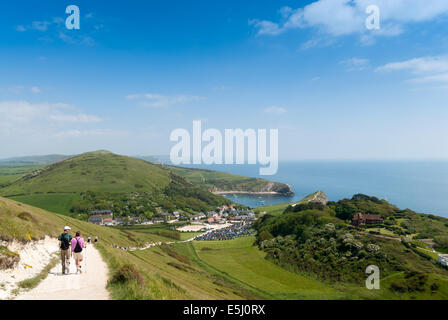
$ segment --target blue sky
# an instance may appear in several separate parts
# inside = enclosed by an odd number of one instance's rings
[[[279,160],[304,159],[448,159],[448,117],[448,2],[444,0],[399,0],[227,1],[75,1],[53,1],[19,1],[0,4],[0,146],[0,157],[56,153],[72,154],[99,149],[107,149],[117,153],[135,155],[168,154],[173,143],[169,141],[170,132],[177,128],[191,129],[193,120],[202,120],[204,128],[279,128]],[[78,5],[81,12],[81,30],[65,29],[65,7],[72,4]],[[371,4],[379,5],[381,16],[381,30],[367,30],[365,8]]]

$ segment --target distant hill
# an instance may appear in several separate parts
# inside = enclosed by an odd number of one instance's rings
[[[68,155],[61,155],[56,154],[52,155],[31,156],[0,159],[0,167],[13,167],[31,165],[43,165],[50,164],[65,160],[73,156]]]
[[[83,154],[43,167],[23,176],[12,184],[0,189],[0,195],[9,197],[16,196],[20,201],[54,210],[54,207],[47,207],[62,195],[72,195],[71,211],[77,213],[86,213],[93,209],[110,209],[122,215],[154,214],[161,208],[168,211],[177,210],[196,211],[209,210],[230,201],[222,197],[217,196],[187,181],[178,175],[160,165],[153,164],[143,160],[117,155],[107,151],[97,151]],[[63,208],[67,208],[66,200]]]
[[[171,164],[170,156],[166,155],[155,155],[151,156],[132,156],[135,158],[140,159],[157,164]]]
[[[183,177],[188,181],[202,186],[211,192],[218,193],[244,193],[273,194],[292,195],[293,191],[289,185],[282,183],[275,182],[263,179],[241,176],[228,173],[209,170],[178,167],[172,166],[168,166],[168,168],[177,174]]]

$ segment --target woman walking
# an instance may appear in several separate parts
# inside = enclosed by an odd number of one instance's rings
[[[82,255],[83,249],[87,248],[86,247],[84,241],[84,240],[81,236],[80,230],[76,232],[76,237],[71,240],[71,243],[72,255],[74,258],[76,264],[77,272],[82,273],[81,267],[81,263],[83,260],[83,253]]]

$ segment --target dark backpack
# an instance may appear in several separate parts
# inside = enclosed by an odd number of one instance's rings
[[[75,238],[77,243],[75,248],[74,251],[75,253],[79,253],[82,252],[82,248],[79,243],[79,241],[78,243],[79,238]]]
[[[70,245],[70,240],[68,235],[64,234],[62,234],[61,237],[61,248],[62,250],[66,250],[69,249]]]

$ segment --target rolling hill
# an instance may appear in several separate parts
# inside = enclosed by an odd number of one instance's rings
[[[189,182],[162,166],[137,159],[113,154],[107,151],[96,151],[87,153],[74,157],[40,168],[25,175],[0,190],[0,195],[13,198],[43,208],[67,214],[67,209],[73,212],[86,213],[93,209],[110,209],[120,214],[129,214],[134,215],[157,212],[157,208],[162,208],[166,210],[178,210],[193,211],[208,210],[225,203],[230,203],[227,199],[217,196]],[[58,211],[54,204],[60,202],[62,205]]]
[[[70,225],[73,231],[80,231],[84,237],[91,236],[98,236],[99,241],[96,247],[108,265],[111,273],[108,288],[113,299],[156,299],[160,300],[169,299],[234,299],[261,298],[250,293],[247,288],[242,287],[208,269],[203,269],[181,253],[177,253],[169,246],[156,247],[145,250],[130,251],[119,249],[127,247],[141,247],[150,242],[168,242],[174,240],[159,235],[161,226],[149,226],[145,228],[145,232],[99,226],[30,206],[0,197],[0,240],[8,242],[15,240],[25,243],[30,242],[29,234],[33,242],[46,236],[57,237],[65,225]],[[8,250],[0,250],[0,262],[3,255]],[[192,248],[191,243],[182,243],[188,248]]]
[[[183,177],[188,181],[199,185],[214,193],[257,193],[264,194],[273,193],[285,195],[293,195],[293,191],[289,185],[282,183],[269,181],[264,179],[241,176],[228,173],[202,169],[198,169],[170,166],[167,167],[177,174]]]

